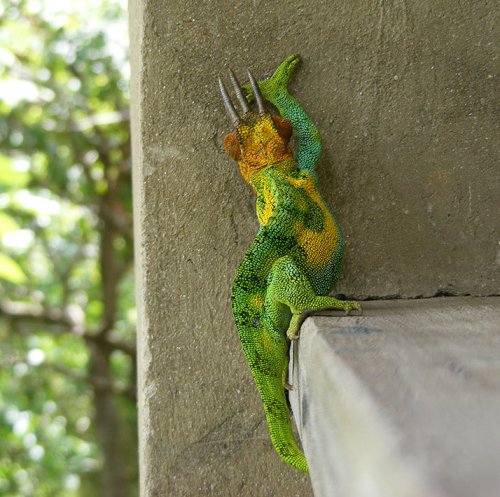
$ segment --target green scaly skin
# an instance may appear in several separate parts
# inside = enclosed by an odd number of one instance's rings
[[[298,102],[287,91],[288,82],[299,61],[294,54],[281,63],[271,78],[258,83],[263,98],[275,106],[282,117],[291,122],[297,146],[295,158],[269,164],[250,175],[249,182],[257,193],[257,212],[261,226],[254,241],[248,250],[237,272],[232,291],[233,313],[243,349],[262,400],[272,442],[276,450],[284,461],[300,471],[307,472],[308,468],[305,457],[294,438],[285,392],[290,340],[297,338],[302,320],[309,312],[328,309],[341,309],[347,311],[361,308],[357,302],[338,300],[328,295],[340,276],[342,263],[342,242],[340,232],[328,208],[318,192],[314,167],[320,156],[321,144],[319,132]],[[243,88],[251,101],[254,95],[246,84]]]

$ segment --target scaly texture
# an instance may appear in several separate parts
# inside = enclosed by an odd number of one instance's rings
[[[306,459],[294,438],[286,397],[286,381],[290,340],[297,338],[301,322],[308,312],[327,309],[360,310],[359,303],[338,300],[328,295],[341,274],[342,258],[342,245],[341,234],[333,217],[318,191],[314,167],[320,155],[321,147],[319,132],[300,105],[287,91],[288,82],[299,61],[299,57],[294,55],[287,58],[277,69],[271,78],[258,83],[261,95],[278,109],[280,116],[248,111],[236,121],[235,129],[225,137],[225,146],[228,154],[237,160],[243,176],[257,194],[257,212],[260,228],[254,241],[248,250],[237,272],[232,291],[233,313],[243,349],[262,400],[272,442],[276,450],[284,461],[301,471],[308,471]],[[297,144],[295,159],[289,144],[292,130]],[[255,96],[250,85],[245,85],[243,89],[251,102]]]

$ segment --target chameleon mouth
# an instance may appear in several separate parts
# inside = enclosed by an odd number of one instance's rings
[[[225,107],[235,127],[239,125],[242,121],[227,91],[221,78],[219,76],[219,87]],[[234,73],[230,69],[230,78],[234,91],[242,109],[244,115],[250,111],[249,104]],[[265,113],[264,105],[261,93],[255,80],[249,70],[247,70],[248,78],[254,94],[258,110],[259,115],[263,116]]]

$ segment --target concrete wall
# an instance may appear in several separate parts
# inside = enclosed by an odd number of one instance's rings
[[[484,295],[500,293],[500,247],[499,242],[500,168],[495,162],[495,100],[494,3],[441,0],[402,1],[326,0],[259,2],[130,0],[132,74],[132,103],[136,230],[140,373],[141,467],[143,496],[239,495],[308,496],[310,491],[309,480],[284,466],[271,449],[261,407],[231,321],[229,293],[234,271],[257,228],[253,196],[222,148],[222,140],[229,127],[216,87],[216,77],[230,66],[241,76],[249,66],[258,78],[265,76],[289,53],[300,52],[304,61],[292,88],[318,125],[323,137],[325,151],[318,170],[323,193],[336,213],[346,239],[346,269],[338,292],[359,296],[429,296],[439,291]]]

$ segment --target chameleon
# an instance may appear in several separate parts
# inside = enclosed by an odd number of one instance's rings
[[[321,141],[319,132],[300,104],[288,91],[288,83],[300,60],[299,55],[291,55],[280,64],[270,78],[257,82],[248,70],[249,83],[241,86],[233,72],[229,70],[232,86],[242,111],[239,115],[221,78],[218,82],[225,107],[233,123],[233,130],[225,136],[224,145],[227,154],[237,161],[242,176],[255,192],[257,217],[260,226],[237,271],[232,290],[232,307],[236,328],[255,383],[262,401],[272,443],[282,460],[303,473],[308,471],[307,460],[294,437],[286,392],[292,388],[287,382],[290,341],[298,338],[301,325],[308,313],[327,309],[356,310],[361,308],[358,302],[340,300],[328,295],[341,275],[343,254],[341,232],[331,212],[319,192],[315,166],[321,154]],[[264,101],[272,105],[279,113],[266,111]],[[292,135],[295,143],[295,154],[292,148]]]

